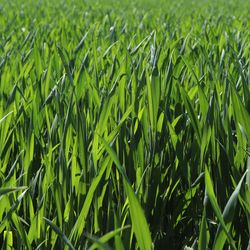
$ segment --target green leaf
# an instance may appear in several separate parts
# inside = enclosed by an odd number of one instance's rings
[[[206,191],[211,204],[215,214],[220,223],[220,224],[226,235],[229,242],[233,249],[236,249],[235,245],[231,236],[227,228],[220,209],[216,199],[215,195],[211,178],[207,168],[206,166],[205,171],[205,179]]]
[[[10,112],[0,119],[0,124],[10,115],[14,112],[12,111]]]
[[[48,225],[51,226],[51,227],[59,236],[60,237],[62,238],[64,242],[68,245],[71,250],[74,250],[75,249],[69,240],[66,236],[61,230],[60,228],[55,225],[52,221],[44,217],[45,218],[43,218]]]
[[[22,186],[20,187],[6,187],[0,188],[0,196],[3,195],[14,192],[19,191],[24,189],[28,189],[27,188],[26,186]]]
[[[237,186],[229,199],[224,209],[223,214],[223,219],[225,223],[226,229],[229,230],[234,218],[235,209],[237,204],[238,197],[243,181],[246,175],[247,171],[243,174],[243,175]],[[223,249],[227,236],[224,231],[221,225],[222,224],[220,224],[217,230],[216,236],[215,237],[213,249],[218,250]]]
[[[130,226],[126,226],[121,228],[120,228],[109,232],[97,240],[99,240],[99,242],[105,243],[116,236],[118,234],[124,230],[130,228]],[[94,243],[89,249],[89,250],[93,250],[98,248],[98,243]]]
[[[194,108],[189,97],[186,92],[183,88],[184,87],[180,87],[181,94],[186,108],[193,127],[195,131],[197,136],[198,136],[199,141],[201,144],[201,129],[200,124],[198,118],[198,117]]]
[[[124,168],[121,164],[114,151],[107,143],[104,139],[101,139],[102,142],[115,164],[117,168],[121,174],[123,178],[123,182],[126,194],[127,194],[129,206],[129,209],[132,222],[132,228],[135,234],[139,246],[141,250],[151,250],[152,248],[152,242],[148,224],[145,217],[143,210],[135,194],[135,193],[130,184]]]
[[[200,227],[200,231],[198,243],[198,250],[207,250],[208,245],[207,236],[207,231],[206,214],[206,208],[204,208],[203,213],[202,219]]]
[[[79,238],[82,233],[84,228],[85,228],[85,225],[87,217],[94,195],[95,191],[97,188],[105,171],[107,168],[109,163],[109,159],[107,159],[103,164],[99,172],[96,177],[92,179],[91,185],[89,189],[84,203],[80,213],[76,221],[70,234],[69,238],[71,241],[74,237]]]

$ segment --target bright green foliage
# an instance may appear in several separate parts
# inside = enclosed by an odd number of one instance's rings
[[[250,2],[241,0],[193,1],[148,0],[124,1],[107,0],[103,1],[53,0],[49,1],[17,0],[10,1],[2,0],[0,4],[0,244],[3,249],[146,249],[250,249],[250,147]]]

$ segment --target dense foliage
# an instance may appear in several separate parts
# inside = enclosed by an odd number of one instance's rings
[[[249,249],[250,215],[250,160],[248,151],[250,136],[250,5],[249,1],[168,1],[104,1],[13,1],[1,0],[0,5],[0,241],[3,249],[153,249],[181,249],[187,247],[195,249]]]

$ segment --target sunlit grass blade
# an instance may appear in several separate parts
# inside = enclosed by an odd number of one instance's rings
[[[95,178],[93,179],[90,187],[87,194],[85,201],[78,217],[74,225],[70,234],[69,239],[72,240],[75,238],[79,238],[81,235],[85,227],[87,216],[89,212],[90,206],[91,206],[95,191],[96,190],[107,167],[109,163],[109,162],[107,159],[106,162],[104,162],[99,172]]]

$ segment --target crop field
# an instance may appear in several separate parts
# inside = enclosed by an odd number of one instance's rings
[[[113,249],[118,250],[139,249],[143,250],[158,249],[216,249],[250,249],[250,36],[250,0],[191,1],[147,0],[126,1],[28,0],[0,0],[0,248],[5,250],[16,249]]]

